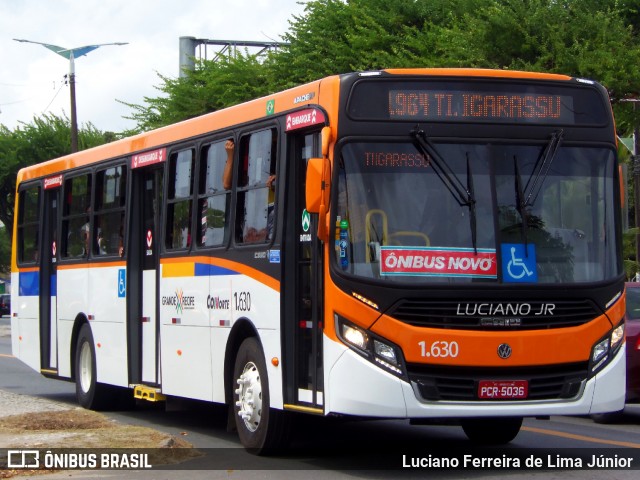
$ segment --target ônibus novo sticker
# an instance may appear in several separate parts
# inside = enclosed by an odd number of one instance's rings
[[[471,248],[423,247],[388,247],[382,246],[381,251],[380,271],[382,275],[469,277],[480,278],[497,278],[497,258],[495,249],[479,249],[475,250]]]

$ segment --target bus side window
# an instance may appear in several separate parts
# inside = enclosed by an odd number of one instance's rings
[[[61,257],[65,258],[82,257],[87,257],[89,251],[91,204],[91,176],[87,174],[69,179],[65,181],[64,193],[65,197],[62,226],[62,242]]]
[[[40,186],[35,186],[20,191],[19,196],[20,201],[18,215],[18,240],[17,259],[19,263],[29,263],[38,261],[38,239],[40,216]]]
[[[237,197],[236,224],[236,243],[263,243],[271,241],[273,237],[275,216],[276,164],[277,137],[275,128],[253,133],[243,138],[240,143],[240,155]]]
[[[96,180],[93,255],[120,255],[123,241],[124,215],[126,203],[126,176],[127,172],[125,166],[118,166],[97,172]]]
[[[194,162],[195,153],[193,149],[189,149],[172,154],[170,158],[169,187],[166,220],[165,245],[167,249],[189,249],[191,242],[191,223]]]
[[[223,178],[227,160],[226,139],[204,147],[200,157],[200,171],[198,198],[199,211],[197,224],[198,234],[197,242],[199,247],[208,247],[222,245],[227,237],[226,220],[227,211],[230,200],[230,190],[225,189]]]

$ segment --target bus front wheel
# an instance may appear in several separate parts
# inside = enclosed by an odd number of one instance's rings
[[[496,418],[470,418],[461,420],[461,425],[466,435],[473,443],[485,445],[499,445],[508,443],[514,439],[518,434],[522,425],[523,417],[498,417]]]
[[[233,408],[236,426],[241,443],[252,453],[259,454],[272,453],[285,446],[288,423],[285,413],[274,409],[270,409],[269,384],[264,354],[258,341],[254,336],[244,340],[239,348],[234,367],[234,385]]]

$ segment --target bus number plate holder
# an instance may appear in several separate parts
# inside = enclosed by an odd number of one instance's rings
[[[527,398],[528,394],[528,380],[512,380],[508,381],[496,380],[481,380],[478,384],[478,398],[484,400],[514,400]]]

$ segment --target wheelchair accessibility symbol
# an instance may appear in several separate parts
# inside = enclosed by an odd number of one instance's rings
[[[119,269],[118,272],[118,297],[121,298],[125,298],[126,296],[126,270],[124,269]]]
[[[536,255],[535,244],[527,244],[525,249],[525,244],[503,244],[501,248],[502,252],[502,270],[504,282],[519,283],[526,283],[537,282]]]

